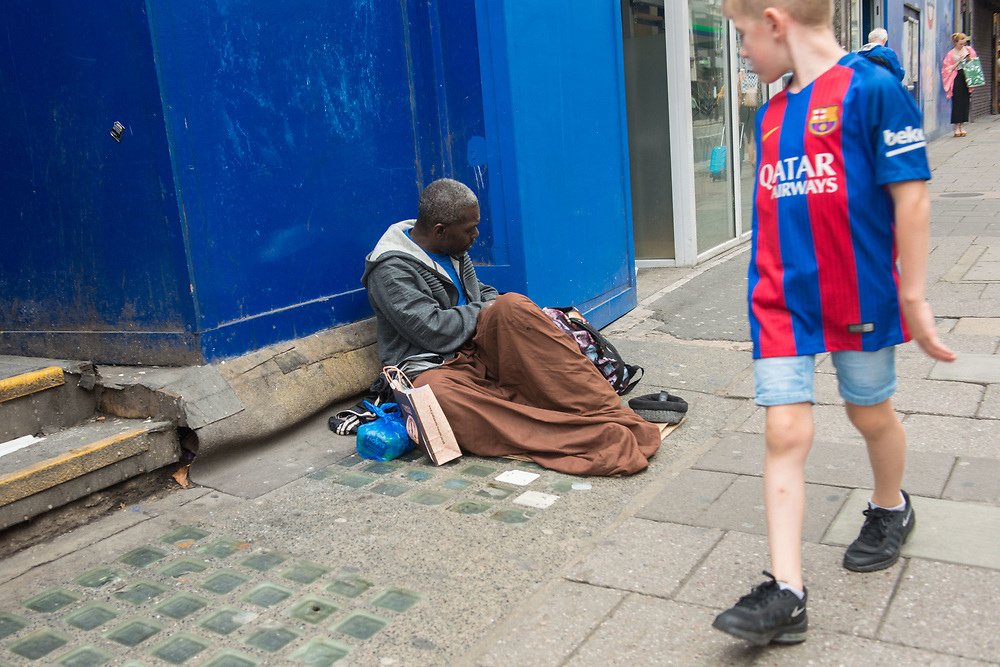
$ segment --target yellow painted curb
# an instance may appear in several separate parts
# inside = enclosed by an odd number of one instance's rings
[[[0,476],[0,507],[40,492],[148,450],[149,445],[145,430],[133,429],[123,433],[89,444],[17,471]]]
[[[41,391],[53,387],[65,384],[62,369],[58,367],[50,367],[43,369],[22,374],[14,377],[0,380],[0,402],[9,400]]]

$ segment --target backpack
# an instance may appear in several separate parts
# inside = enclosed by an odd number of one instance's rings
[[[553,320],[557,327],[571,337],[577,344],[580,350],[597,368],[608,381],[618,395],[627,395],[642,378],[644,370],[641,366],[627,364],[612,344],[574,308],[546,308],[541,309]]]
[[[895,74],[891,65],[885,57],[877,55],[873,55],[874,49],[872,48],[863,48],[857,52],[857,53],[871,62],[881,66]]]

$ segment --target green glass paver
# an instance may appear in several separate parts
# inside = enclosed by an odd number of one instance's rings
[[[176,619],[182,619],[204,608],[210,604],[209,600],[187,593],[182,592],[171,597],[153,608],[154,612]]]
[[[392,463],[377,461],[361,468],[363,471],[378,475],[392,474],[398,470],[400,466]]]
[[[229,593],[241,585],[249,581],[248,577],[230,570],[220,570],[207,576],[200,585],[200,588],[219,594],[225,594]]]
[[[415,445],[415,446],[395,459],[396,461],[411,462],[416,461],[426,457],[425,453],[421,447]]]
[[[350,467],[367,460],[357,454],[353,454],[346,457],[336,462],[336,465],[346,467]]]
[[[354,647],[333,640],[316,638],[292,653],[290,657],[312,667],[328,667],[346,656],[352,651]]]
[[[282,602],[292,595],[295,591],[267,582],[265,582],[251,589],[242,599],[255,605],[267,608],[274,606]]]
[[[283,553],[268,551],[263,551],[251,555],[239,561],[238,565],[250,568],[261,572],[265,572],[286,561],[290,557]]]
[[[573,486],[573,482],[569,480],[559,479],[553,481],[550,485],[551,490],[557,493],[567,493],[571,491]]]
[[[306,561],[300,561],[280,573],[282,577],[301,584],[310,584],[331,571],[331,569],[318,564]]]
[[[373,488],[371,492],[390,497],[399,497],[408,491],[411,487],[405,484],[393,482],[385,482]]]
[[[407,472],[403,476],[403,478],[411,481],[422,482],[434,476],[433,472],[417,470]]]
[[[188,575],[201,573],[208,569],[210,565],[203,561],[191,558],[180,558],[170,563],[158,571],[158,574],[176,579],[183,578]]]
[[[98,648],[92,645],[85,645],[77,648],[55,661],[56,663],[65,667],[97,667],[106,663],[115,658],[113,654]]]
[[[7,612],[0,612],[0,639],[5,638],[28,626],[29,622],[25,619]]]
[[[176,665],[182,664],[191,658],[212,645],[210,641],[186,632],[179,632],[174,634],[168,639],[149,650],[150,654],[166,662]]]
[[[43,628],[30,634],[26,637],[10,645],[9,650],[30,660],[37,660],[70,642],[72,638],[64,634],[56,632],[47,628]]]
[[[390,623],[389,619],[383,618],[367,612],[356,610],[332,627],[334,631],[347,635],[359,640],[364,640],[368,639]]]
[[[136,580],[130,587],[122,591],[117,592],[113,594],[115,598],[136,605],[142,605],[165,593],[169,589],[155,582],[146,580]]]
[[[89,604],[82,608],[63,617],[63,621],[70,625],[79,629],[87,631],[92,630],[116,618],[119,614],[118,610],[111,606],[105,603],[97,601]]]
[[[353,575],[342,575],[325,587],[329,591],[348,598],[356,598],[367,590],[372,586],[372,582],[360,578]]]
[[[310,596],[303,599],[285,611],[286,614],[294,618],[313,624],[321,622],[332,614],[340,609],[341,605],[335,602],[316,597]]]
[[[134,647],[164,629],[165,627],[146,619],[140,618],[133,618],[122,623],[104,635],[106,638],[128,647]]]
[[[522,524],[526,522],[536,515],[534,511],[509,508],[500,511],[491,516],[491,518],[509,524]]]
[[[177,529],[161,537],[159,541],[171,544],[180,548],[186,548],[210,534],[208,531],[203,530],[193,527],[185,526]]]
[[[423,594],[405,589],[395,587],[391,587],[383,591],[373,598],[371,605],[383,608],[398,612],[406,612],[424,597]]]
[[[452,498],[452,495],[434,491],[422,490],[408,497],[409,500],[416,503],[429,506],[436,506],[442,504]]]
[[[361,473],[347,472],[334,480],[335,483],[353,488],[359,488],[377,480],[378,477]]]
[[[255,667],[263,661],[259,659],[228,648],[222,650],[201,666],[203,667]]]
[[[463,500],[448,508],[452,511],[462,514],[479,514],[491,509],[493,505],[484,501],[470,500]]]
[[[158,548],[150,546],[143,546],[127,553],[117,559],[119,561],[138,568],[143,568],[167,556],[168,552]]]
[[[462,474],[485,478],[486,477],[490,477],[497,469],[497,468],[480,464],[471,464],[457,471]]]
[[[227,537],[220,537],[196,549],[197,552],[222,559],[227,557],[238,551],[250,546],[246,543]]]
[[[273,653],[282,649],[288,644],[298,638],[303,633],[286,626],[280,626],[259,629],[244,640],[246,644],[259,649]]]
[[[100,566],[83,574],[73,580],[73,582],[83,587],[92,588],[97,588],[114,581],[124,579],[127,575],[125,572],[109,566]]]
[[[120,666],[123,667],[147,667],[146,664],[139,661],[133,660],[128,660]]]
[[[341,472],[341,470],[333,466],[328,466],[306,476],[309,478],[316,480],[325,480]]]
[[[465,489],[474,484],[472,481],[460,478],[450,478],[443,483],[442,487],[447,489],[460,491]]]
[[[476,492],[476,495],[493,500],[501,500],[505,499],[517,490],[516,488],[500,484],[490,483],[484,488]]]
[[[224,606],[206,616],[198,625],[221,635],[228,635],[246,623],[256,618],[257,614],[249,612],[234,607]]]
[[[32,598],[23,603],[23,606],[40,613],[51,613],[59,610],[82,599],[82,596],[70,591],[60,588],[53,588]]]

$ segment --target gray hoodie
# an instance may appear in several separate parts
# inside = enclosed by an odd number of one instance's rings
[[[377,317],[377,349],[382,366],[401,366],[411,380],[424,370],[439,365],[451,356],[475,334],[479,311],[498,296],[497,290],[480,282],[467,252],[451,260],[464,286],[468,303],[458,307],[459,292],[443,268],[407,235],[406,231],[415,225],[414,219],[393,224],[383,235],[366,259],[362,282],[368,291],[369,300]]]

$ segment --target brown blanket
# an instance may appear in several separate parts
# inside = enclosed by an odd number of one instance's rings
[[[475,336],[445,365],[422,373],[414,384],[431,386],[463,451],[481,456],[526,455],[544,467],[571,474],[588,475],[632,474],[645,469],[661,443],[658,427],[645,421],[625,406],[607,381],[567,335],[558,329],[536,304],[519,294],[505,294],[479,313]]]

